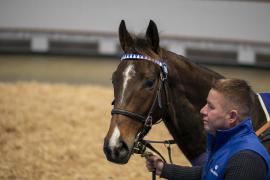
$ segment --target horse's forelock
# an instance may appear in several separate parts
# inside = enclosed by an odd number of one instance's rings
[[[130,53],[139,54],[145,55],[151,57],[153,59],[160,59],[160,55],[155,53],[151,48],[151,46],[148,41],[144,38],[140,36],[134,39],[134,42],[133,47],[130,48]]]

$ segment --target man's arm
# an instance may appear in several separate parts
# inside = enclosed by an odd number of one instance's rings
[[[185,180],[191,180],[201,179],[202,173],[202,167],[197,166],[193,167],[187,167],[164,163],[160,158],[154,155],[146,157],[146,166],[148,170],[148,171],[153,172],[154,170],[156,171],[156,175],[158,175],[163,178],[165,178],[171,180],[180,180],[178,179]]]
[[[160,177],[165,178],[171,180],[180,180],[178,179],[185,180],[200,180],[202,176],[202,167],[199,166],[189,167],[180,166],[172,164],[164,164]]]
[[[266,180],[267,176],[267,169],[266,164],[264,160],[260,155],[253,151],[249,150],[244,150],[236,154],[229,160],[227,168],[225,172],[225,180]]]

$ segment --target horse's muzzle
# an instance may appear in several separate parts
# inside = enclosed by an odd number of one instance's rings
[[[104,153],[106,156],[107,160],[108,160],[115,163],[120,164],[126,164],[128,161],[130,157],[130,151],[127,145],[124,141],[120,141],[115,147],[111,147],[109,146],[107,141],[105,140],[104,139],[104,144],[103,149]]]

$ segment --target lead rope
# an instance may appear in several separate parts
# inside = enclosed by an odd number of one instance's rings
[[[156,171],[155,169],[152,173],[152,180],[156,180]]]

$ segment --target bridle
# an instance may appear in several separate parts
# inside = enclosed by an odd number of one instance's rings
[[[169,98],[168,95],[168,86],[167,81],[168,71],[166,63],[162,62],[158,60],[155,60],[147,56],[139,54],[124,54],[121,59],[122,61],[125,60],[146,60],[152,62],[156,64],[160,67],[160,79],[157,92],[155,98],[147,115],[148,116],[144,116],[135,112],[131,112],[123,109],[114,108],[111,112],[112,115],[117,114],[123,115],[128,117],[134,120],[144,124],[143,128],[137,134],[135,139],[134,144],[133,152],[137,150],[137,151],[141,149],[142,148],[138,147],[142,141],[144,136],[148,133],[151,128],[153,124],[153,114],[155,110],[155,107],[159,106],[160,109],[162,109],[161,94],[162,88],[164,88],[164,90],[167,102],[167,106],[166,109],[168,109]],[[159,120],[155,123],[160,122]],[[162,111],[165,112],[166,110]]]
[[[141,156],[147,156],[148,152],[144,151],[148,148],[160,156],[163,161],[166,162],[165,158],[150,144],[153,143],[162,143],[167,146],[170,162],[172,163],[171,157],[171,153],[170,144],[174,144],[177,143],[173,140],[161,141],[151,141],[143,140],[144,137],[149,131],[152,127],[153,123],[153,116],[155,109],[157,106],[161,109],[163,108],[161,100],[161,94],[163,87],[166,99],[166,106],[164,111],[163,109],[163,115],[160,117],[162,118],[164,114],[168,111],[169,106],[168,85],[167,79],[168,73],[167,64],[158,60],[155,60],[147,56],[139,54],[124,54],[121,59],[122,60],[145,60],[150,61],[156,64],[160,67],[160,79],[157,91],[155,97],[155,98],[147,115],[148,116],[144,116],[135,112],[131,112],[123,109],[120,109],[116,108],[112,109],[111,114],[113,115],[117,114],[129,117],[130,118],[143,124],[143,127],[137,134],[134,141],[134,145],[132,151],[132,153],[141,154]],[[156,180],[156,174],[154,170],[152,173],[152,180]],[[163,120],[159,120],[154,123],[156,124],[162,121]]]
[[[160,67],[160,71],[159,76],[160,78],[157,91],[155,97],[155,98],[147,115],[148,116],[144,116],[135,112],[131,112],[124,109],[120,109],[116,108],[112,109],[111,113],[112,115],[117,114],[123,115],[128,117],[143,124],[143,128],[138,132],[135,138],[132,153],[141,154],[141,156],[147,156],[148,152],[144,151],[148,148],[160,156],[163,161],[166,162],[165,158],[150,144],[153,143],[162,143],[167,146],[170,161],[172,162],[171,157],[171,153],[170,144],[175,144],[175,140],[161,141],[151,141],[143,140],[144,136],[149,132],[152,127],[153,123],[153,116],[155,109],[157,106],[161,109],[162,109],[164,115],[166,111],[167,111],[169,107],[168,84],[167,79],[168,75],[168,71],[167,64],[158,60],[155,60],[147,56],[139,54],[124,54],[121,59],[122,61],[125,60],[143,60],[150,61],[156,64]],[[166,98],[166,109],[164,110],[162,105],[161,98],[161,94],[163,87]],[[154,170],[152,173],[152,180],[156,180],[156,173]],[[163,120],[160,120],[154,123],[155,125]],[[162,115],[160,119],[164,116]]]

